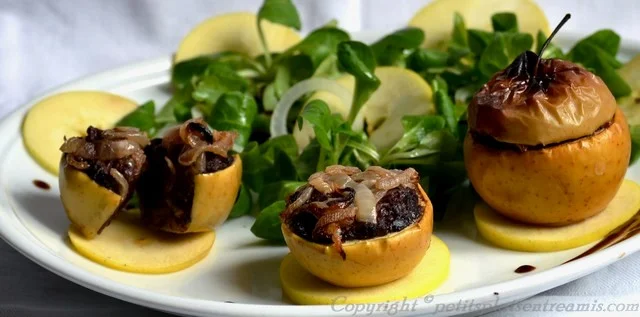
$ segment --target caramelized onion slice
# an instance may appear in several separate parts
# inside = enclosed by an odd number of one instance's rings
[[[71,155],[67,155],[65,156],[67,164],[79,170],[84,170],[89,168],[90,166],[88,162],[82,161],[77,160],[75,156]]]
[[[362,172],[358,167],[348,166],[336,165],[332,165],[327,167],[326,168],[324,172],[325,173],[330,175],[345,174],[348,176],[351,176]]]
[[[89,126],[88,131],[91,135],[87,137],[73,137],[65,141],[60,148],[61,152],[77,157],[73,159],[78,162],[77,158],[81,158],[87,160],[99,160],[104,161],[120,159],[131,155],[141,150],[141,148],[150,142],[145,133],[129,128],[118,128],[103,131]]]
[[[355,196],[354,200],[357,208],[356,218],[359,222],[372,223],[377,223],[377,217],[376,206],[377,202],[376,198],[371,190],[366,186],[361,183],[358,183],[355,188]]]
[[[95,158],[79,156],[89,159],[108,160],[114,160],[123,158],[132,155],[141,149],[140,145],[137,144],[126,139],[120,139],[116,140],[105,140],[95,143]]]
[[[200,146],[189,149],[184,152],[179,156],[178,161],[181,165],[186,166],[193,164],[197,161],[200,156],[206,152],[210,152],[223,157],[228,157],[228,150],[216,143],[208,145]]]
[[[201,118],[194,118],[183,123],[178,129],[181,140],[186,144],[192,147],[197,147],[206,145],[214,142],[214,138],[210,131],[206,122]]]
[[[206,160],[203,154],[209,152],[226,158],[234,143],[237,133],[228,131],[211,131],[206,123],[202,118],[196,118],[188,121],[172,130],[163,138],[162,143],[163,147],[170,148],[177,145],[184,147],[178,158],[178,162],[184,166],[189,166],[198,163],[193,167],[202,174],[206,167]]]
[[[332,234],[329,232],[324,231],[328,225],[333,223],[352,222],[356,215],[356,208],[351,207],[344,209],[338,209],[327,211],[323,216],[319,218],[315,226],[313,231],[314,235],[318,235],[323,233]]]
[[[119,194],[122,198],[123,199],[128,196],[129,189],[129,185],[127,181],[123,175],[116,169],[112,167],[109,171],[109,173],[119,185],[119,189],[120,193]]]
[[[416,170],[412,168],[409,168],[397,174],[382,178],[376,183],[376,188],[382,190],[389,190],[399,186],[403,184],[407,184],[416,182],[418,178],[418,174]]]
[[[309,201],[313,192],[313,187],[309,186],[308,186],[301,190],[302,191],[295,201],[291,202],[293,203],[288,204],[287,208],[281,213],[281,218],[284,222],[286,218],[293,214],[294,211],[301,207]]]
[[[150,141],[146,133],[141,131],[136,128],[126,127],[116,127],[111,130],[105,130],[102,135],[107,139],[125,139],[129,141],[137,144],[141,147],[144,147],[150,143]]]

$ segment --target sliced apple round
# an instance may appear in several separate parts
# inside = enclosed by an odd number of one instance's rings
[[[59,149],[64,141],[64,137],[83,136],[89,124],[101,129],[112,128],[120,119],[136,108],[137,103],[124,97],[105,92],[95,91],[73,91],[56,94],[48,97],[33,106],[26,115],[22,127],[22,134],[25,147],[35,161],[48,171],[56,175],[58,174],[60,158],[62,154]]]
[[[386,284],[370,287],[346,288],[336,286],[321,280],[310,273],[301,266],[291,254],[287,255],[283,260],[280,267],[280,277],[284,294],[294,303],[304,305],[334,305],[383,302],[417,298],[425,295],[436,289],[449,277],[450,253],[448,248],[444,242],[435,236],[432,236],[430,246],[422,260],[407,277]]]
[[[630,126],[640,124],[640,71],[640,54],[637,55],[631,60],[618,70],[619,75],[632,87],[632,93],[628,96],[619,99],[618,103],[621,109],[624,113]]]
[[[488,31],[492,30],[491,17],[494,13],[507,12],[513,13],[517,16],[519,31],[535,35],[540,29],[546,34],[550,34],[548,21],[542,9],[533,0],[435,0],[418,11],[409,22],[409,26],[417,27],[423,30],[426,35],[422,46],[430,48],[442,46],[443,42],[449,39],[452,33],[454,12],[458,12],[464,19],[467,28],[479,29]]]
[[[89,259],[104,266],[123,271],[139,273],[155,274],[175,272],[192,266],[207,256],[215,241],[215,235],[213,231],[182,234],[175,234],[152,230],[144,227],[140,224],[139,215],[131,211],[124,211],[110,223],[109,229],[93,239],[87,239],[74,225],[69,228],[68,235],[71,243],[77,252]]]
[[[376,76],[380,79],[381,84],[362,108],[360,115],[366,123],[370,141],[376,146],[378,150],[385,151],[395,144],[403,136],[403,128],[401,122],[402,117],[406,115],[420,115],[433,113],[435,109],[432,100],[432,90],[425,80],[413,71],[397,67],[378,67],[375,71]],[[341,114],[345,119],[348,115],[351,105],[344,103],[342,99],[329,92],[319,91],[312,95],[308,100],[320,99],[327,103],[332,112]],[[306,121],[301,129],[295,128],[293,134],[299,147],[304,148],[314,136],[312,127]],[[355,81],[352,75],[344,75],[335,81],[353,93],[355,88]],[[357,119],[352,128],[358,130],[364,129],[362,119]]]
[[[178,62],[205,55],[228,51],[242,53],[252,56],[263,54],[263,49],[259,37],[256,22],[258,17],[251,13],[242,12],[240,13],[232,13],[216,16],[208,19],[198,25],[185,36],[176,52],[174,62]],[[300,41],[300,35],[293,29],[263,20],[262,24],[264,35],[270,51],[275,52],[283,51]]]
[[[547,252],[565,250],[588,244],[604,237],[613,230],[633,217],[640,208],[640,186],[631,180],[625,180],[616,195],[605,210],[594,216],[578,223],[560,227],[547,227],[532,225],[516,222],[502,216],[482,202],[477,204],[474,209],[476,224],[479,232],[486,240],[502,248],[520,251],[537,252]]]

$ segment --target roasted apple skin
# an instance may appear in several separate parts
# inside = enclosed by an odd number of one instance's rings
[[[233,164],[223,170],[207,174],[201,174],[194,177],[195,189],[191,213],[191,223],[189,227],[189,232],[206,231],[223,223],[228,217],[235,203],[240,186],[242,177],[242,162],[239,155],[235,155]]]
[[[485,202],[503,215],[517,221],[539,225],[558,226],[578,222],[601,212],[613,198],[621,185],[629,162],[631,147],[629,130],[624,114],[618,109],[615,114],[612,124],[590,136],[546,147],[524,151],[497,149],[478,142],[468,133],[464,142],[465,164],[469,178],[475,189]]]
[[[59,184],[61,200],[67,216],[73,225],[86,237],[90,239],[96,237],[103,227],[107,225],[112,216],[116,213],[122,201],[123,197],[98,184],[83,172],[72,167],[67,164],[65,154],[62,158],[60,165]]]
[[[347,241],[341,244],[347,258],[343,259],[339,251],[331,245],[320,244],[306,240],[292,232],[285,223],[281,227],[286,243],[294,257],[304,268],[317,277],[334,285],[345,287],[365,287],[385,284],[403,277],[410,273],[423,258],[430,244],[433,226],[433,207],[428,197],[422,188],[418,186],[419,191],[425,205],[422,217],[419,221],[400,231],[380,237],[364,240]]]

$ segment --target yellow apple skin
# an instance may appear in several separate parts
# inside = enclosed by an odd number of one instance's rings
[[[514,220],[533,224],[554,226],[570,224],[593,216],[602,211],[613,198],[622,182],[628,166],[631,148],[629,129],[623,113],[618,109],[612,124],[601,132],[569,142],[536,150],[521,152],[510,150],[495,149],[474,141],[469,132],[464,142],[464,159],[469,178],[474,188],[486,203],[501,214]]]
[[[604,237],[613,230],[633,217],[640,208],[640,186],[633,181],[625,180],[614,198],[602,212],[592,217],[580,222],[560,227],[545,227],[517,222],[502,216],[483,202],[478,203],[474,209],[475,220],[479,232],[486,240],[499,247],[511,250],[533,252],[551,252],[569,249],[585,245],[596,241]]]
[[[292,254],[287,255],[283,260],[280,267],[280,276],[283,292],[292,302],[302,305],[334,305],[372,303],[377,303],[416,298],[424,296],[436,289],[448,279],[450,263],[450,252],[445,243],[434,235],[431,239],[431,245],[418,265],[407,276],[386,284],[368,287],[346,288],[333,285],[319,279],[311,274],[297,262]]]
[[[235,203],[242,179],[242,162],[239,155],[235,155],[233,164],[227,168],[217,172],[213,173],[197,175],[195,178],[195,190],[191,214],[192,221],[189,229],[190,232],[206,231],[223,223],[228,217]]]
[[[88,126],[93,126],[103,130],[112,128],[125,115],[136,109],[138,103],[127,98],[106,92],[98,91],[68,91],[48,96],[37,103],[30,109],[24,119],[22,126],[22,135],[24,144],[31,157],[46,170],[57,176],[59,172],[59,163],[61,155],[59,148],[63,143],[65,137],[83,136]]]
[[[68,235],[71,243],[76,251],[87,258],[99,264],[121,271],[149,274],[159,274],[175,272],[192,266],[207,256],[215,241],[215,233],[211,231],[178,235],[146,228],[140,224],[140,217],[137,212],[129,211],[123,211],[118,218],[113,220],[108,229],[93,239],[88,239],[73,226],[69,228]]]
[[[174,57],[174,62],[176,63],[200,56],[230,51],[246,54],[250,56],[257,56],[264,53],[259,37],[256,23],[257,19],[255,14],[244,12],[238,12],[216,16],[204,21],[191,30],[183,39]],[[300,36],[295,30],[288,27],[263,20],[262,25],[266,41],[271,52],[282,52],[300,41]]]
[[[398,232],[389,234],[385,236],[366,240],[348,241],[342,244],[347,259],[343,259],[339,252],[331,245],[324,245],[308,241],[292,232],[285,223],[281,226],[285,241],[292,254],[300,265],[317,277],[336,286],[347,287],[364,287],[385,284],[399,279],[410,273],[421,261],[430,244],[433,225],[433,211],[431,203],[425,192],[420,187],[420,192],[425,204],[422,218],[416,223]]]
[[[59,185],[61,200],[67,216],[72,223],[82,235],[88,239],[93,239],[98,235],[116,213],[122,201],[123,197],[96,183],[83,172],[76,169],[66,164],[65,156],[63,156],[60,165]]]

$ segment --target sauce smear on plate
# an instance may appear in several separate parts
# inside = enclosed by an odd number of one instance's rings
[[[48,190],[52,187],[49,184],[41,180],[36,180],[38,179],[34,180],[33,179],[33,184],[38,188],[39,188],[43,190]]]

